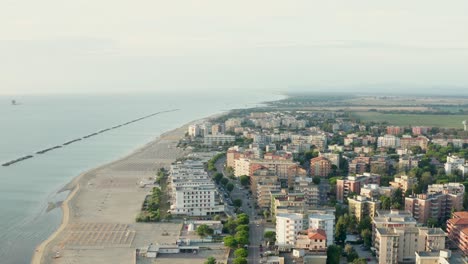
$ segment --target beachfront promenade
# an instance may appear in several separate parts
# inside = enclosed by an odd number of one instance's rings
[[[47,240],[38,246],[32,260],[32,264],[47,263],[134,263],[135,249],[162,242],[174,243],[181,227],[179,224],[170,223],[148,224],[135,222],[135,218],[140,211],[143,202],[150,189],[146,188],[140,188],[138,182],[153,176],[160,167],[167,167],[176,159],[184,155],[183,151],[176,147],[178,140],[185,134],[186,126],[164,134],[159,138],[124,158],[85,173],[76,178],[68,187],[73,190],[71,194],[63,204],[64,215],[62,224],[56,232]]]

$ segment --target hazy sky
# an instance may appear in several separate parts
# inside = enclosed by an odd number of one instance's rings
[[[324,0],[287,1],[263,0],[235,1],[123,0],[2,0],[0,6],[0,94],[153,91],[235,89],[284,91],[290,89],[314,89],[326,87],[393,87],[448,87],[468,94],[468,0],[397,0],[387,1],[365,0],[340,1]]]

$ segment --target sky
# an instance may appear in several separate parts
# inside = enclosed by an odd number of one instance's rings
[[[387,1],[365,0],[325,0],[285,1],[273,0],[235,1],[213,0],[147,0],[132,1],[128,0],[2,0],[0,11],[0,94],[95,93],[107,93],[189,91],[204,92],[228,90],[278,92],[297,90],[333,90],[406,91],[410,89],[423,92],[455,92],[468,94],[468,1],[464,0],[397,0]]]

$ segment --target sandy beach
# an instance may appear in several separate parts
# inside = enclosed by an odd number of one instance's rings
[[[176,147],[179,139],[185,134],[187,125],[163,134],[157,139],[149,143],[125,157],[82,174],[65,187],[72,191],[62,205],[63,215],[62,224],[49,238],[36,247],[31,263],[35,264],[46,263],[135,263],[135,248],[146,247],[150,243],[174,243],[181,229],[181,224],[171,223],[160,223],[156,224],[136,223],[135,218],[139,212],[146,195],[150,192],[151,188],[141,188],[138,183],[155,175],[155,171],[162,167],[168,168],[171,163],[184,155],[183,151]]]

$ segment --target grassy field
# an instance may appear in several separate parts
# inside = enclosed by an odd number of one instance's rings
[[[457,128],[463,128],[461,122],[464,120],[468,120],[468,115],[429,115],[407,114],[388,114],[376,112],[353,112],[352,115],[356,118],[358,118],[362,121],[387,122],[392,125],[409,126],[427,126],[434,127]]]

